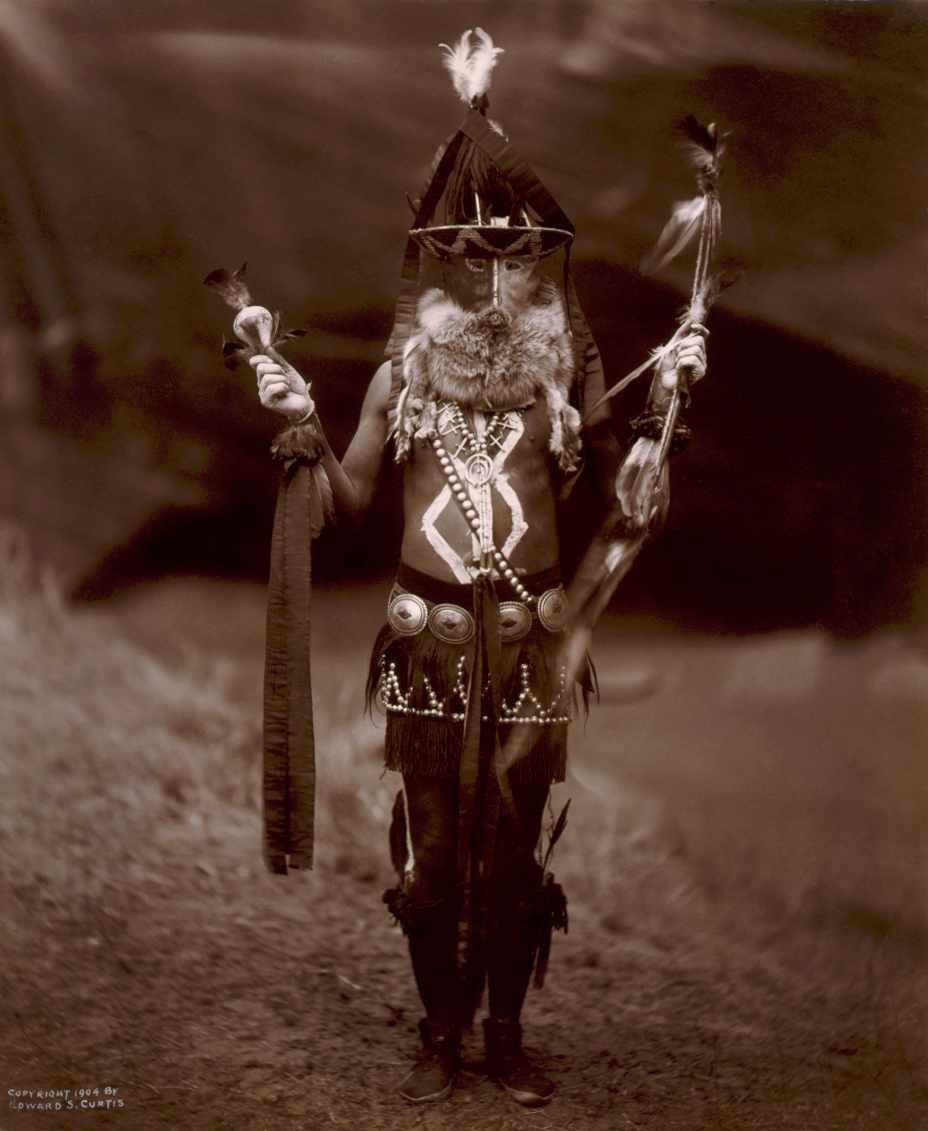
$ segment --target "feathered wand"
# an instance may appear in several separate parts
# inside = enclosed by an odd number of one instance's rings
[[[650,368],[658,370],[651,387],[648,410],[634,423],[640,431],[616,477],[616,501],[606,522],[579,567],[570,594],[574,620],[562,653],[567,688],[572,686],[583,667],[596,622],[645,543],[660,530],[669,502],[668,457],[674,440],[687,434],[679,422],[680,407],[689,397],[689,385],[696,375],[679,365],[671,393],[661,385],[661,364],[684,338],[694,333],[705,333],[704,320],[711,305],[732,280],[711,270],[721,227],[719,184],[725,143],[714,123],[705,128],[691,115],[681,123],[691,166],[696,169],[698,196],[677,206],[642,268],[648,274],[660,269],[684,250],[698,233],[699,241],[691,300],[673,336],[641,365],[605,393],[587,415]]]

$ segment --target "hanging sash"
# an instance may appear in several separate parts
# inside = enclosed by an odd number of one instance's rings
[[[315,768],[310,656],[311,544],[317,530],[316,511],[318,504],[313,468],[301,460],[293,460],[285,469],[279,489],[273,528],[268,596],[264,699],[264,754],[263,781],[266,860],[271,872],[286,874],[289,868],[312,868],[313,859]]]

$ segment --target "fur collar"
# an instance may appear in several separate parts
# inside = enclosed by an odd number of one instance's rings
[[[429,438],[434,435],[435,403],[444,399],[480,411],[505,411],[526,407],[541,396],[545,397],[552,425],[551,449],[565,469],[574,467],[579,449],[579,415],[566,401],[574,379],[573,342],[562,301],[558,296],[545,305],[530,305],[511,319],[499,311],[470,312],[439,290],[431,290],[422,297],[404,358],[404,389],[397,413],[397,459],[406,458],[413,436]]]

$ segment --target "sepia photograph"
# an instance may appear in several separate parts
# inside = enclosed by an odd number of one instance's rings
[[[0,1131],[924,1131],[928,1111],[928,3],[908,0],[0,0]]]

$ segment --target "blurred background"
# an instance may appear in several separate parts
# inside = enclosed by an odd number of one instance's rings
[[[383,357],[411,210],[436,148],[462,118],[438,48],[480,25],[505,49],[491,87],[491,111],[576,225],[573,276],[613,381],[669,337],[690,290],[692,251],[652,279],[637,270],[677,203],[695,194],[675,126],[689,113],[728,132],[720,261],[743,276],[710,313],[709,372],[686,415],[696,438],[673,462],[669,523],[621,585],[593,640],[601,702],[573,732],[568,781],[554,790],[552,814],[573,801],[554,864],[571,902],[571,934],[555,944],[556,978],[528,1003],[533,1029],[557,1058],[571,1104],[551,1116],[561,1126],[876,1128],[923,1126],[928,1038],[928,699],[926,455],[928,8],[924,3],[709,3],[669,0],[0,0],[0,966],[0,1069],[15,1086],[129,1085],[135,1127],[217,1128],[216,1097],[230,1125],[293,1128],[295,1119],[374,1127],[401,1125],[367,1110],[391,1084],[416,1005],[398,932],[388,932],[378,892],[391,883],[385,841],[397,776],[381,774],[381,715],[363,716],[363,678],[399,548],[399,479],[387,473],[380,503],[355,536],[324,535],[314,546],[313,672],[319,776],[317,870],[280,881],[261,862],[260,776],[264,595],[277,473],[267,451],[280,422],[258,404],[252,375],[221,363],[233,313],[201,285],[209,271],[247,264],[253,297],[307,333],[288,355],[309,378],[336,451],[349,442],[368,381]],[[562,520],[568,570],[590,536],[591,502],[578,487]],[[613,401],[619,439],[646,397],[643,384]],[[355,1083],[359,1040],[374,1044],[372,1088]],[[467,1095],[450,1126],[476,1127]]]
[[[687,417],[697,438],[674,465],[674,501],[668,527],[618,593],[614,608],[623,618],[685,632],[736,634],[815,626],[842,640],[924,623],[926,550],[925,173],[928,21],[924,4],[713,4],[676,0],[263,0],[159,0],[140,6],[124,0],[1,0],[0,5],[0,436],[0,516],[23,525],[40,561],[52,564],[75,599],[95,603],[162,576],[263,580],[276,479],[266,448],[278,425],[257,403],[250,372],[225,370],[219,352],[232,315],[201,283],[211,269],[248,263],[253,297],[308,333],[290,357],[315,383],[315,393],[336,450],[348,443],[367,382],[382,358],[410,212],[404,194],[416,195],[436,147],[461,117],[437,48],[479,24],[506,48],[491,88],[492,111],[575,223],[575,281],[614,380],[668,336],[687,293],[692,262],[687,256],[653,280],[636,271],[677,201],[694,194],[674,126],[688,113],[731,132],[723,195],[723,263],[745,273],[711,315],[710,370]],[[323,538],[316,556],[320,586],[386,577],[397,560],[396,481],[387,479],[385,503],[354,539]],[[568,563],[583,549],[583,496],[565,519]],[[645,395],[634,387],[614,402],[618,435]]]

